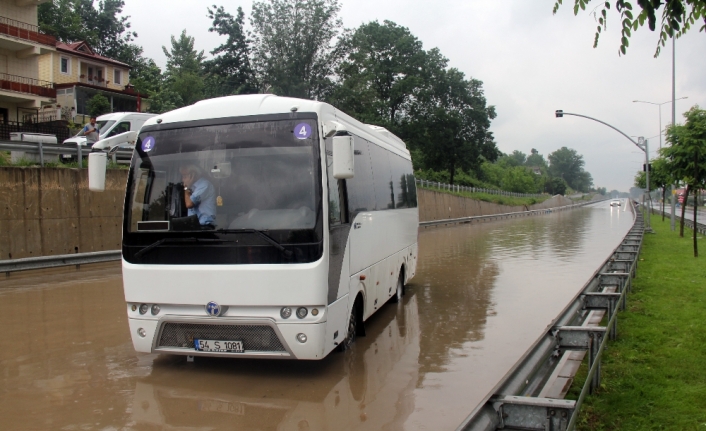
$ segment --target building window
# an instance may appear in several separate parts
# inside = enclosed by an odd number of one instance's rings
[[[118,85],[122,85],[122,75],[121,70],[115,69],[114,72],[114,84]]]
[[[65,57],[60,57],[60,72],[63,74],[71,74],[71,62],[69,58]]]

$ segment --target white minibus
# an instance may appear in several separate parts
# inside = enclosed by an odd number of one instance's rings
[[[129,173],[124,209],[122,252],[124,290],[131,336],[136,351],[198,356],[322,359],[335,348],[346,350],[364,330],[364,322],[389,300],[398,301],[416,270],[418,226],[417,196],[410,155],[404,143],[384,128],[363,124],[326,103],[267,95],[242,95],[207,100],[149,119],[139,132]],[[105,152],[89,155],[89,188],[101,191],[105,181]]]

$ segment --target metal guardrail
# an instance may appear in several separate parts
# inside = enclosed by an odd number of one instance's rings
[[[695,229],[698,232],[706,236],[706,224],[699,223],[697,222],[695,228],[694,221],[685,217],[684,221],[684,225],[693,230]],[[662,215],[662,211],[660,209],[652,207],[652,213],[658,215]],[[706,217],[706,210],[702,209],[701,212],[704,215],[701,217]],[[677,214],[676,220],[680,220],[681,216]],[[670,216],[670,213],[664,212],[664,215]],[[697,215],[698,218],[698,212]]]
[[[626,308],[626,298],[636,273],[638,257],[641,250],[644,227],[642,214],[633,207],[634,221],[633,226],[622,242],[574,298],[533,345],[511,369],[477,408],[463,421],[458,430],[482,430],[513,429],[536,430],[574,430],[580,408],[586,396],[600,385],[601,356],[608,340],[617,338],[617,310]],[[562,357],[576,350],[588,353],[588,375],[577,401],[539,397]],[[584,325],[595,311],[607,313],[609,321],[605,327]]]
[[[416,178],[416,183],[420,185],[423,188],[445,190],[455,192],[483,193],[508,196],[517,197],[540,197],[544,194],[528,194],[511,192],[502,190],[481,188],[447,184],[443,183],[425,180]]]
[[[419,222],[420,227],[438,226],[443,225],[482,222],[493,220],[497,220],[546,214],[556,211],[560,211],[567,210],[607,200],[607,199],[590,201],[569,205],[546,209],[524,211],[480,216],[473,216],[449,219],[445,219],[429,221]]]
[[[39,154],[40,162],[40,166],[44,167],[44,156],[49,154],[54,155],[61,154],[76,155],[77,159],[82,158],[84,153],[86,154],[91,152],[90,148],[77,144],[73,146],[58,144],[52,144],[17,141],[0,141],[0,151],[20,151],[33,154]],[[114,150],[109,151],[109,154],[112,158],[113,162],[119,163],[129,164],[132,154],[132,150]]]
[[[6,260],[0,260],[0,272],[5,272],[7,276],[12,272],[30,270],[43,269],[74,265],[78,267],[83,264],[89,264],[113,261],[121,259],[121,250],[106,251],[82,253],[62,255],[25,258]]]

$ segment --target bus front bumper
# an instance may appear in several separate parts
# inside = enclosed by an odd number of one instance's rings
[[[324,357],[323,343],[326,336],[326,322],[312,323],[277,323],[271,318],[233,318],[223,317],[211,318],[167,315],[159,319],[148,319],[128,318],[130,330],[135,350],[141,352],[162,353],[194,356],[300,359],[320,359]],[[195,340],[209,340],[238,341],[242,343],[242,352],[197,351]]]

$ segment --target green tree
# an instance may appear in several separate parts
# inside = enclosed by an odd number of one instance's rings
[[[187,35],[184,29],[178,39],[171,35],[171,47],[168,51],[163,45],[162,49],[167,59],[165,75],[165,85],[171,91],[179,95],[181,100],[182,106],[190,105],[198,101],[203,99],[204,87],[203,67],[204,55],[203,51],[196,51],[194,48],[195,41],[193,37]]]
[[[534,174],[525,167],[521,166],[516,166],[505,170],[505,174],[501,184],[503,190],[519,193],[536,193],[537,191],[536,175]]]
[[[531,153],[527,158],[525,164],[527,166],[545,168],[548,166],[544,158],[536,149],[532,148]]]
[[[213,97],[231,95],[253,93],[257,91],[253,73],[250,62],[250,43],[244,28],[245,15],[241,7],[238,7],[236,16],[231,15],[222,7],[214,6],[208,9],[208,16],[212,21],[212,25],[208,32],[214,32],[222,36],[227,36],[227,41],[209,52],[215,57],[203,63],[207,74],[206,85],[207,95]]]
[[[420,95],[420,100],[412,111],[412,131],[408,139],[413,147],[420,147],[424,152],[426,166],[435,170],[446,169],[450,174],[450,183],[454,185],[454,177],[457,169],[478,171],[483,160],[496,161],[500,153],[489,130],[491,120],[496,116],[494,106],[487,106],[482,87],[482,82],[474,79],[466,80],[464,74],[456,69],[440,70],[431,88]]]
[[[545,192],[546,192],[552,195],[558,195],[556,194],[564,195],[568,187],[566,181],[561,178],[557,177],[551,177],[545,184]]]
[[[561,177],[572,189],[579,190],[578,186],[584,182],[581,175],[585,163],[582,156],[576,150],[563,147],[551,153],[548,157],[550,163],[549,168],[550,175],[553,177]]]
[[[633,32],[647,23],[649,29],[654,32],[657,28],[657,17],[660,7],[663,5],[658,42],[655,57],[659,55],[661,47],[665,46],[667,38],[684,35],[697,21],[702,20],[705,24],[701,26],[699,31],[706,31],[706,0],[637,0],[636,2],[623,0],[615,0],[614,7],[620,17],[618,22],[621,27],[621,41],[619,53],[625,54],[629,44],[629,39]],[[593,47],[597,46],[601,32],[607,28],[608,14],[611,8],[611,1],[599,2],[599,6],[592,10],[598,21]],[[590,4],[592,0],[574,0],[573,12],[575,16]],[[556,0],[553,10],[555,15],[564,0]],[[633,3],[642,10],[634,10]]]
[[[518,166],[522,165],[526,165],[525,164],[527,160],[527,155],[524,153],[518,150],[514,150],[513,153],[509,154],[510,155],[508,156],[516,161]]]
[[[180,95],[169,86],[166,86],[158,91],[151,93],[149,100],[149,112],[158,114],[170,111],[176,109],[185,105]]]
[[[362,121],[379,125],[399,133],[400,125],[409,117],[415,97],[430,83],[437,82],[448,61],[438,51],[428,54],[422,48],[422,44],[409,30],[390,21],[386,21],[382,24],[375,21],[360,26],[341,41],[341,50],[347,53],[337,70],[341,83],[329,99],[336,106]]]
[[[689,192],[698,197],[700,191],[706,187],[706,110],[701,109],[696,105],[684,114],[686,120],[684,125],[672,125],[667,128],[666,139],[670,146],[661,149],[660,154],[668,161],[668,165],[674,177],[687,183],[685,202],[682,209],[680,236],[683,236],[684,213]],[[698,257],[696,230],[694,230],[694,256]],[[694,205],[694,221],[697,222],[697,211],[698,205]]]
[[[342,29],[342,22],[338,17],[340,6],[338,0],[265,0],[254,2],[250,22],[253,29],[252,50],[252,62],[261,90],[281,95],[311,99],[319,99],[330,90],[335,68],[340,56],[336,41]]]
[[[91,97],[88,101],[86,106],[88,111],[91,116],[99,116],[111,112],[111,107],[110,102],[102,93],[98,93]]]

